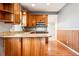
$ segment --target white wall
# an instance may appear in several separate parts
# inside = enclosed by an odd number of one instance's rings
[[[50,34],[53,38],[54,40],[55,38],[55,33],[56,35],[55,30],[56,30],[55,27],[57,19],[57,15],[48,15],[48,28],[49,36]]]
[[[67,30],[72,29],[74,29],[79,30],[79,3],[72,3],[68,4],[59,12],[58,17],[58,21],[57,19],[58,23],[57,22],[58,25],[58,29],[67,29],[65,30],[69,29]]]

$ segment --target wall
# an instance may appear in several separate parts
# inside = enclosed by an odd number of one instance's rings
[[[58,17],[58,29],[79,29],[79,3],[70,3],[72,4],[68,4],[59,12]]]
[[[79,44],[78,46],[79,40],[79,3],[69,3],[71,4],[67,4],[58,14],[57,27],[58,31],[57,29],[57,39],[72,49],[76,52],[78,52],[79,55]]]
[[[55,27],[57,19],[57,15],[48,15],[48,29],[49,35],[51,35],[54,40],[55,38],[55,33],[56,35],[55,31],[56,33],[55,29],[56,31]]]
[[[9,29],[13,26],[11,24],[7,24],[0,22],[0,32],[6,32],[11,30]]]

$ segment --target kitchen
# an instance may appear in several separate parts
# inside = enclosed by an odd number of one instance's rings
[[[32,3],[34,4],[30,3],[0,3],[0,55],[3,56],[60,56],[64,55],[68,56],[72,56],[76,55],[67,49],[63,48],[63,47],[60,42],[64,42],[62,37],[61,39],[61,37],[63,34],[63,33],[58,26],[60,27],[63,22],[61,23],[58,23],[61,21],[63,17],[62,18],[58,16],[58,14],[62,15],[61,12],[62,14],[61,10],[63,10],[67,4],[65,3],[49,3],[51,4],[47,3]],[[67,40],[66,43],[67,44],[69,44]],[[63,52],[60,51],[62,50]],[[64,26],[63,24],[62,26]],[[60,40],[58,41],[56,40]],[[64,52],[66,53],[63,53]]]
[[[42,45],[42,40],[44,44],[45,41],[45,44],[49,44],[48,43],[49,36],[50,37],[52,36],[48,34],[48,12],[47,14],[45,13],[41,14],[43,13],[39,14],[41,13],[35,14],[33,14],[33,12],[29,10],[24,8],[23,6],[24,6],[23,4],[15,3],[3,3],[1,4],[0,5],[2,8],[0,8],[0,14],[1,18],[0,16],[1,21],[0,19],[1,29],[2,29],[0,33],[0,41],[2,46],[0,47],[2,47],[2,51],[4,51],[0,54],[2,55],[9,56],[31,56],[29,55],[34,56],[32,55],[36,56],[41,55],[39,56],[44,55],[48,55],[45,53],[39,53],[44,51],[44,49],[41,50],[41,48],[45,47],[40,45]],[[34,5],[32,4],[26,4],[30,6],[30,5]]]

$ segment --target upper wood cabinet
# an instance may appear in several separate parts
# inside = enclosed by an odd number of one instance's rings
[[[44,14],[33,14],[35,15],[32,14],[28,16],[28,27],[35,27],[36,25],[36,23],[40,22],[44,22],[47,27],[48,25],[48,15]]]
[[[19,3],[14,3],[14,14],[20,14],[21,7]]]
[[[3,4],[0,3],[0,10],[3,10]]]
[[[9,3],[0,3],[0,21],[3,22],[13,22],[12,16],[13,18],[13,4]]]
[[[0,3],[0,11],[8,13],[13,13],[13,4],[9,3]]]
[[[47,27],[48,25],[48,15],[46,14],[42,14],[40,15],[36,15],[36,19],[37,23],[40,22],[44,22]]]
[[[29,15],[28,18],[29,16],[28,21],[28,27],[35,27],[36,25],[36,16],[34,15]]]
[[[21,7],[19,3],[14,3],[14,23],[16,24],[20,24],[20,17],[21,13],[20,15],[21,9]]]
[[[15,23],[19,24],[20,22],[20,10],[21,8],[19,3],[0,3],[0,22],[12,23],[17,24]]]

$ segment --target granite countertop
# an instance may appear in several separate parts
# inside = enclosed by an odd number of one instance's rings
[[[1,34],[0,32],[0,37],[5,38],[9,37],[7,38],[12,37],[16,37],[14,38],[19,37],[51,37],[51,36],[47,34],[49,33],[37,33],[25,32],[2,32]]]

